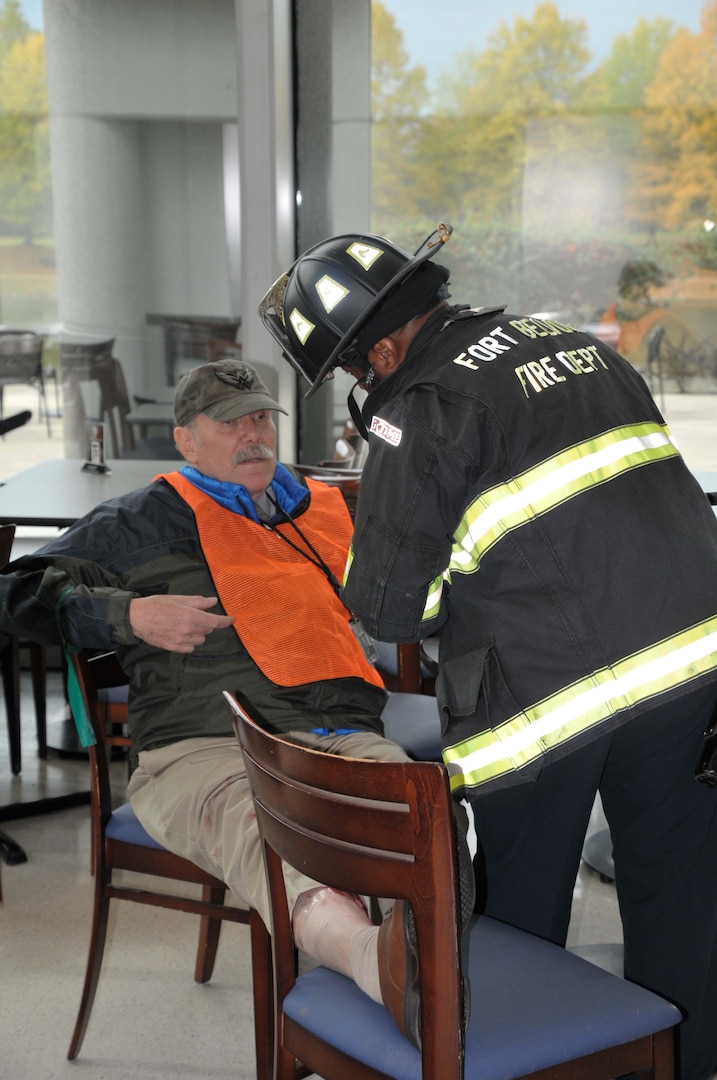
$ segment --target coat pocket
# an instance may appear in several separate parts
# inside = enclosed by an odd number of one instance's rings
[[[531,722],[518,703],[503,673],[493,640],[482,643],[471,650],[443,663],[436,681],[436,695],[439,707],[444,744],[455,745],[483,732],[499,730],[507,721],[521,722],[528,728]],[[521,777],[529,779],[540,772],[542,755],[529,768],[521,768]]]

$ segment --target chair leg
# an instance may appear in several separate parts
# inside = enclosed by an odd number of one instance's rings
[[[38,748],[38,757],[44,760],[47,756],[46,677],[45,654],[43,646],[35,643],[30,643],[30,659],[34,702],[36,718],[36,725]]]
[[[67,1056],[68,1060],[74,1060],[80,1051],[90,1017],[99,979],[107,931],[109,911],[109,898],[96,893],[87,968],[81,1001],[75,1027]]]
[[[271,937],[257,911],[252,910],[250,920],[255,1037],[256,1071],[257,1080],[273,1080],[274,1041],[274,1006]]]
[[[653,1034],[654,1072],[654,1080],[673,1080],[674,1074],[675,1049],[674,1036],[675,1029],[670,1028]]]
[[[51,430],[50,415],[47,403],[46,395],[44,386],[44,382],[41,377],[39,388],[39,415],[40,419],[44,415],[46,423],[48,437],[51,437]]]
[[[0,663],[5,697],[10,753],[11,772],[15,775],[19,775],[21,771],[21,741],[19,652],[17,640],[13,637],[0,648]]]
[[[210,980],[213,972],[222,923],[221,919],[201,915],[198,947],[195,965],[195,981],[199,983],[205,983]],[[204,886],[202,890],[202,900],[219,904],[224,903],[225,890]]]

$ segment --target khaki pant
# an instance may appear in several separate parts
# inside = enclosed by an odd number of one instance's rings
[[[183,740],[155,750],[142,752],[128,787],[129,800],[141,824],[154,839],[173,852],[190,860],[223,880],[238,901],[257,910],[269,926],[269,905],[258,829],[241,750],[234,737]],[[303,731],[285,736],[290,740],[325,752],[379,760],[408,761],[409,757],[400,746],[371,732],[334,736],[320,736]],[[318,883],[286,865],[285,877],[290,908],[300,893],[316,887]]]

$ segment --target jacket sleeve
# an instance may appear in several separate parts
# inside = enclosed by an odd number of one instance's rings
[[[367,463],[361,479],[354,534],[342,591],[343,600],[376,638],[386,641],[418,641],[438,630],[446,619],[450,584],[443,576],[449,565],[454,533],[462,515],[468,492],[475,483],[479,468],[480,450],[475,406],[436,394],[432,389],[415,388],[379,409],[381,418],[393,433],[393,443],[372,434]]]
[[[9,565],[0,575],[0,629],[19,637],[46,644],[60,641],[59,616],[65,639],[76,647],[113,648],[118,644],[136,641],[129,623],[129,602],[137,593],[128,592],[112,575],[104,573],[96,564],[80,560],[54,559],[48,555],[41,557],[27,557]]]
[[[14,561],[0,571],[0,629],[19,637],[46,644],[60,641],[59,613],[64,636],[73,646],[104,649],[137,642],[129,623],[129,605],[132,598],[142,594],[134,589],[137,560],[149,543],[147,519],[151,506],[148,497],[136,495],[98,506],[93,512],[31,555]]]

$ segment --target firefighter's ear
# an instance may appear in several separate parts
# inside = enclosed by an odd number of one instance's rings
[[[399,349],[392,337],[384,337],[374,344],[368,353],[368,360],[380,379],[384,379],[398,367],[402,361]]]

